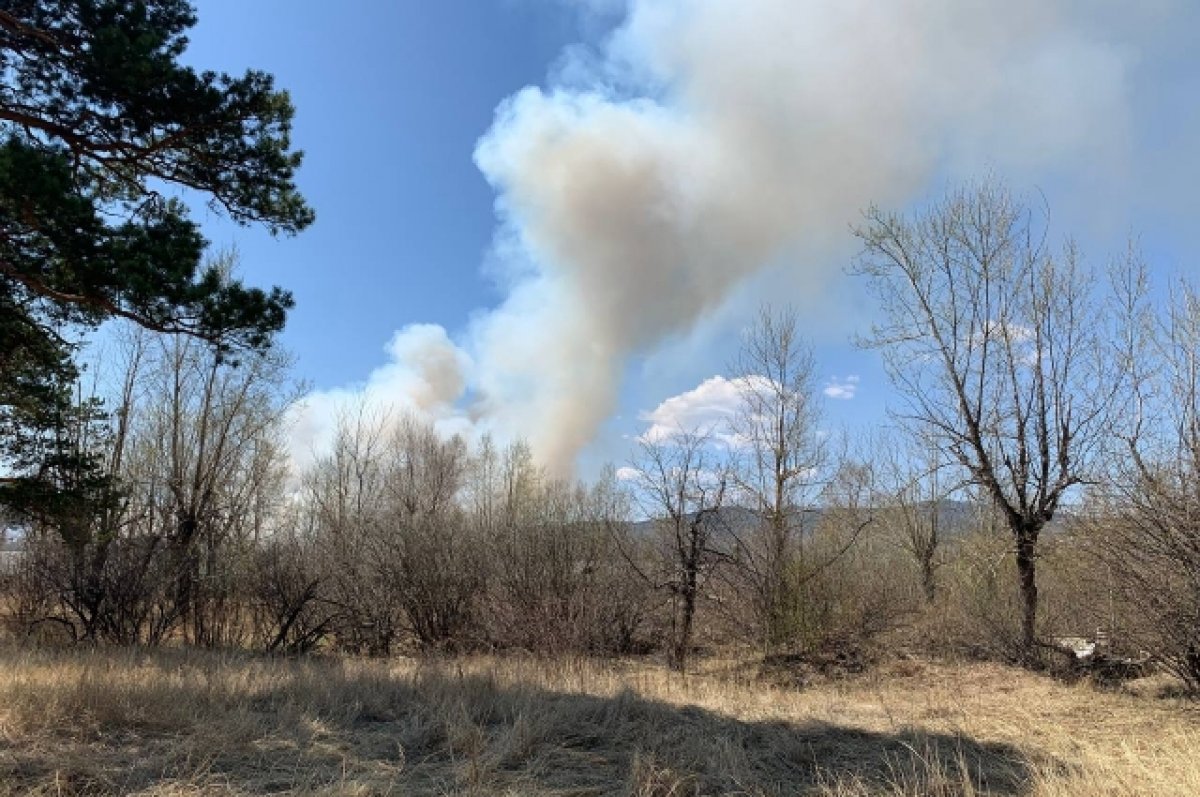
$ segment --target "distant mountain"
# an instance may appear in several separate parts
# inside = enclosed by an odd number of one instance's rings
[[[939,533],[947,539],[967,533],[974,528],[980,515],[977,505],[966,501],[946,499],[937,503]],[[760,514],[756,510],[741,506],[725,506],[717,512],[711,522],[720,524],[721,528],[741,533],[752,530],[760,521]],[[822,508],[809,508],[801,511],[798,527],[805,530],[811,530],[817,528],[829,510]],[[630,530],[636,536],[648,536],[661,521],[648,519],[631,523]],[[897,507],[881,506],[873,508],[884,516]],[[926,503],[922,507],[926,510],[930,504]]]
[[[945,537],[953,537],[968,533],[976,527],[983,512],[980,506],[971,502],[953,499],[943,499],[937,503],[936,510],[939,534]],[[916,507],[926,518],[933,502],[919,502]],[[885,507],[884,512],[889,508]]]

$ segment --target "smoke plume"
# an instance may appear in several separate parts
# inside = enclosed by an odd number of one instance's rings
[[[408,327],[393,340],[390,363],[372,376],[366,392],[427,414],[449,429],[493,432],[501,438],[525,437],[545,464],[565,471],[614,410],[626,361],[695,326],[750,276],[767,267],[795,269],[799,288],[817,295],[845,261],[822,256],[868,203],[900,204],[927,190],[935,177],[997,168],[1022,174],[1067,164],[1103,163],[1122,158],[1128,132],[1129,76],[1136,54],[1113,23],[1081,24],[1074,4],[1065,0],[894,0],[629,0],[623,22],[600,47],[567,51],[547,86],[526,88],[503,102],[473,157],[496,194],[495,274],[508,291],[502,304],[479,315],[454,341],[438,327]],[[348,396],[336,392],[315,395],[306,415],[313,440],[329,408]]]

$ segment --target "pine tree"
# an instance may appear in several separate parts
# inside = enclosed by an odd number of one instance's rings
[[[92,410],[74,398],[76,333],[120,317],[152,330],[200,336],[225,353],[266,349],[282,326],[293,299],[285,290],[247,287],[218,268],[203,265],[207,244],[180,197],[190,192],[240,224],[263,224],[273,233],[296,234],[315,218],[293,182],[302,155],[289,142],[294,107],[268,74],[250,70],[240,77],[193,69],[178,62],[197,17],[186,0],[11,0],[0,4],[0,504],[44,511],[77,504],[84,490],[96,490],[94,467],[71,433]]]

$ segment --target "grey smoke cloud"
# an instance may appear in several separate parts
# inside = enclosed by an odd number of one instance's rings
[[[923,191],[936,174],[993,167],[1032,172],[1050,165],[1118,162],[1128,144],[1130,74],[1138,53],[1115,29],[1122,17],[1084,24],[1075,4],[1066,0],[1017,0],[1004,4],[974,0],[629,0],[625,20],[600,49],[568,51],[548,87],[528,87],[502,103],[475,152],[475,162],[496,192],[498,276],[509,292],[502,304],[478,315],[456,342],[427,328],[391,349],[392,362],[372,376],[365,392],[417,408],[456,430],[527,438],[544,464],[565,471],[616,408],[624,363],[698,324],[742,282],[770,264],[793,261],[801,288],[818,294],[837,271],[819,253],[869,202],[899,204]],[[315,418],[355,391],[317,395]]]

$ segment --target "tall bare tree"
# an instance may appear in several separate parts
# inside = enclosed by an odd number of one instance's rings
[[[749,577],[753,611],[764,647],[769,650],[789,641],[799,593],[796,577],[802,575],[798,560],[803,540],[806,511],[818,496],[830,460],[827,440],[819,428],[820,413],[814,379],[814,361],[811,348],[801,337],[795,310],[764,307],[746,334],[732,369],[742,405],[730,422],[736,461],[732,471],[738,501],[748,503],[759,519],[749,534],[737,534],[744,573]]]
[[[1014,543],[1022,607],[1021,646],[1026,659],[1035,658],[1038,607],[1037,550],[1039,536],[1072,489],[1090,478],[1118,386],[1091,276],[1072,243],[1052,254],[1028,207],[1014,199],[1006,187],[991,179],[959,189],[924,211],[907,218],[872,207],[857,234],[864,247],[855,270],[869,278],[882,306],[882,319],[864,342],[882,351],[886,368],[906,405],[895,412],[903,423],[929,432],[996,504]]]

